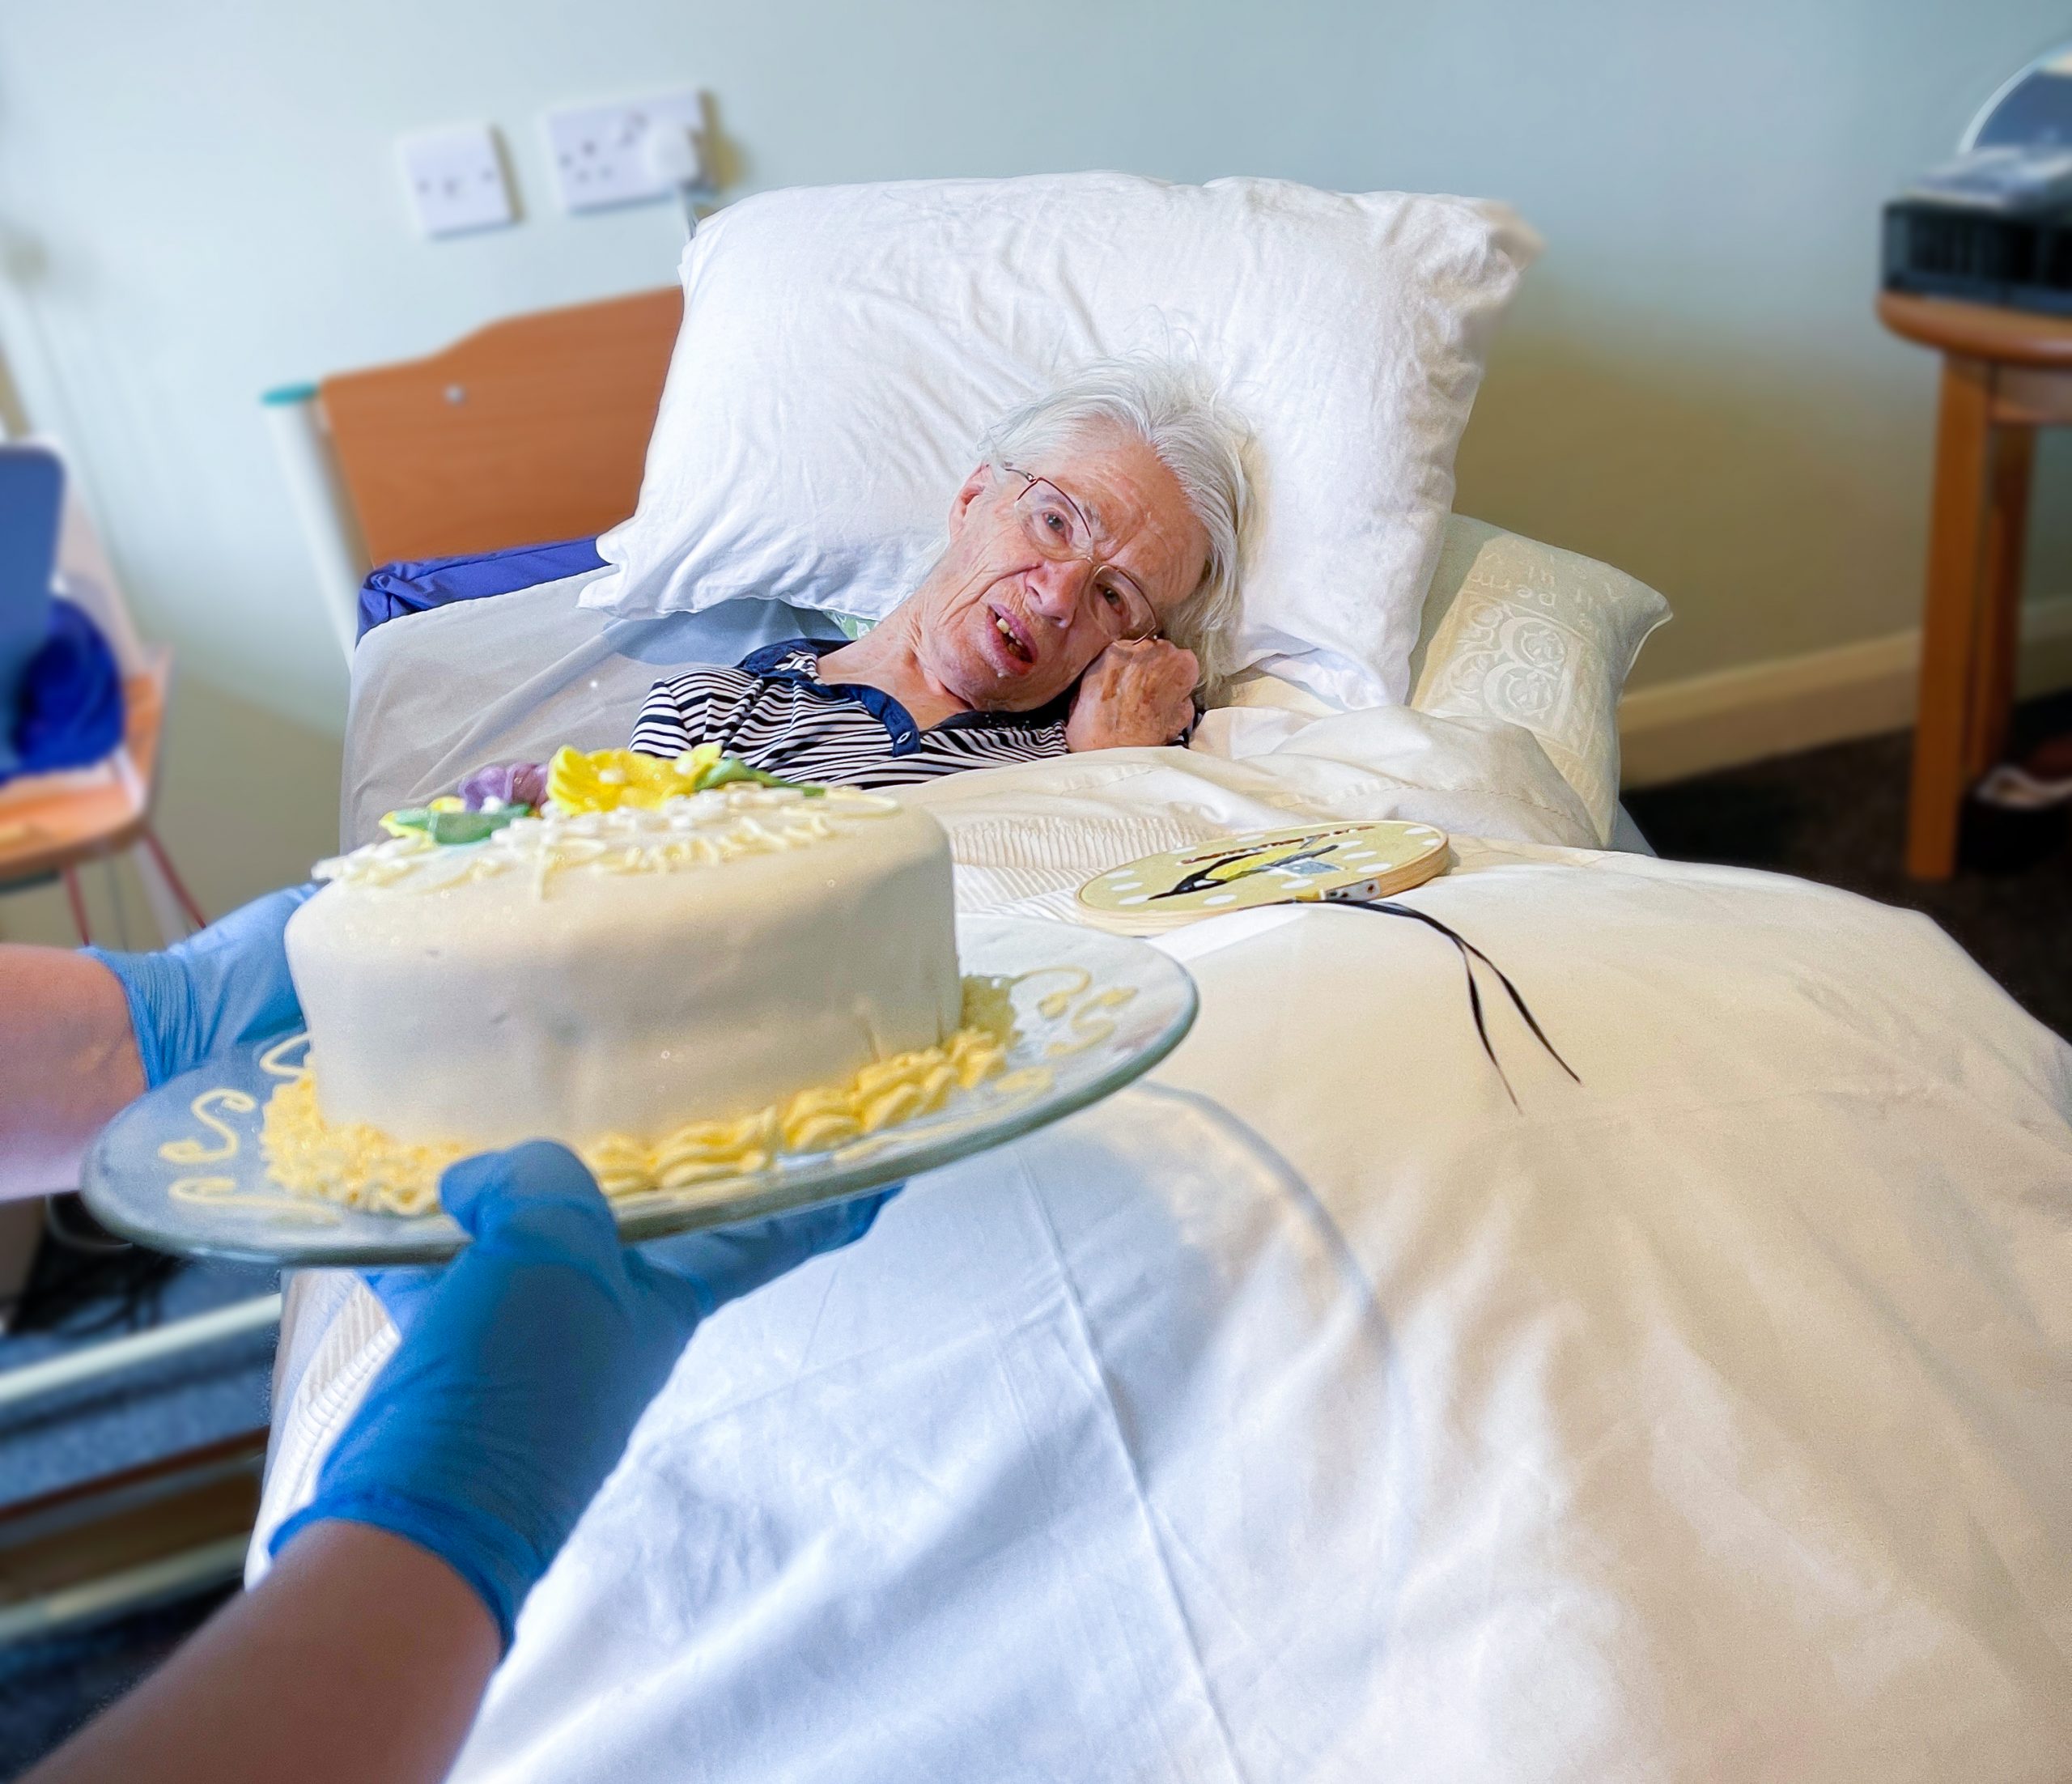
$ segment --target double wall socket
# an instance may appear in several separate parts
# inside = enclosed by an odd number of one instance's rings
[[[650,140],[654,132],[668,130],[700,138],[705,125],[703,95],[692,89],[618,104],[569,107],[547,113],[543,121],[563,208],[574,214],[664,197],[675,189],[674,183],[657,171],[657,164],[671,165],[670,157],[656,155]]]

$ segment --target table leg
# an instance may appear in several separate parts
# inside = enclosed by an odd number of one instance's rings
[[[1993,432],[1989,418],[1993,372],[1989,363],[1952,355],[1947,357],[1942,380],[1906,855],[1906,870],[1915,878],[1945,879],[1955,870],[1972,708],[1976,682],[1984,551],[1988,514],[1988,461]]]
[[[12,1201],[0,1201],[0,1334],[9,1330],[31,1273],[45,1233],[45,1198],[28,1196]]]
[[[2002,424],[1995,427],[1989,448],[1987,521],[1981,571],[1980,639],[1967,733],[1965,779],[1973,783],[2002,758],[2006,750],[2015,687],[2023,573],[2034,440],[2033,427]]]

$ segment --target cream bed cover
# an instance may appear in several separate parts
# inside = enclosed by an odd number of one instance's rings
[[[1475,1043],[1455,952],[1424,928],[1346,909],[1277,910],[1205,923],[1161,940],[1202,988],[1198,1028],[1150,1081],[1036,1137],[909,1185],[865,1241],[721,1312],[703,1330],[525,1613],[456,1775],[469,1780],[1535,1780],[2039,1778],[2065,1773],[2072,1723],[2072,1056],[1925,919],[1792,879],[1592,851],[1576,798],[1522,732],[1395,710],[1303,722],[1263,716],[1243,759],[1133,750],[960,776],[917,793],[953,834],[965,908],[1060,915],[1085,876],[1200,836],[1313,815],[1424,818],[1456,834],[1458,869],[1410,896],[1505,968],[1584,1082],[1566,1081],[1499,1003],[1491,1028],[1518,1098],[1514,1109]],[[393,1339],[371,1297],[335,1275],[299,1282],[254,1568]]]

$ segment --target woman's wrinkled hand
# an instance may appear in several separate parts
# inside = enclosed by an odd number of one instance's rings
[[[1081,677],[1066,728],[1067,745],[1074,752],[1106,748],[1161,745],[1176,741],[1187,732],[1194,717],[1191,696],[1199,680],[1199,665],[1192,652],[1162,639],[1117,642],[1102,653]]]

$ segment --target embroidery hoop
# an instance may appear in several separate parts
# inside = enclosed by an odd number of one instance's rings
[[[1130,862],[1087,881],[1076,894],[1081,919],[1114,933],[1150,937],[1208,918],[1279,903],[1386,899],[1444,873],[1452,860],[1446,834],[1431,825],[1400,821],[1348,821],[1240,833]]]

